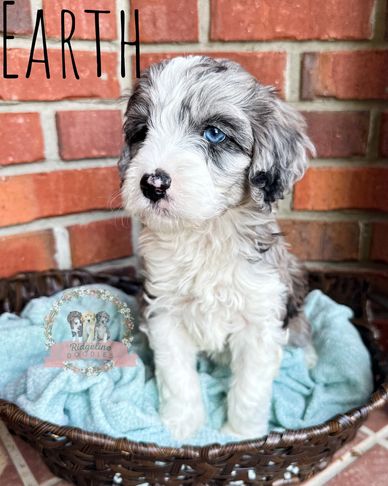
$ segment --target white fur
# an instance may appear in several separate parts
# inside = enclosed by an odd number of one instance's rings
[[[142,329],[147,333],[154,353],[161,402],[160,407],[161,417],[177,438],[188,438],[203,424],[205,420],[196,366],[196,356],[199,351],[204,351],[216,358],[227,349],[231,357],[230,361],[233,377],[228,397],[228,421],[223,431],[245,437],[259,437],[267,432],[272,382],[278,371],[286,336],[282,329],[286,289],[275,269],[262,261],[255,264],[248,261],[255,258],[249,238],[253,227],[266,221],[265,217],[257,215],[257,221],[253,220],[251,211],[237,208],[192,228],[183,228],[165,232],[144,227],[141,235],[140,246],[145,263],[147,293],[153,296],[149,301],[146,312],[147,322]]]
[[[149,126],[146,138],[134,148],[129,161],[121,158],[120,167],[125,169],[123,195],[126,209],[144,223],[140,240],[140,251],[144,259],[147,307],[145,313],[146,323],[141,327],[147,334],[154,353],[162,419],[176,438],[188,439],[204,424],[205,417],[196,365],[197,354],[202,350],[215,359],[227,359],[231,367],[232,375],[228,399],[228,418],[223,430],[241,437],[259,437],[267,432],[273,378],[277,375],[287,334],[282,328],[286,310],[288,288],[281,276],[275,257],[260,253],[255,243],[260,232],[271,235],[268,225],[276,226],[274,213],[261,211],[264,193],[260,187],[254,190],[256,201],[247,196],[247,173],[250,168],[258,171],[269,170],[275,150],[268,140],[277,144],[277,153],[288,150],[288,137],[292,137],[292,127],[288,130],[288,119],[297,126],[300,120],[291,109],[287,109],[265,89],[258,90],[258,104],[268,103],[268,111],[274,111],[273,128],[284,127],[272,140],[267,134],[260,152],[252,147],[261,138],[259,121],[254,128],[260,133],[254,138],[252,124],[247,113],[256,93],[256,82],[240,68],[230,63],[227,76],[215,70],[200,78],[194,67],[204,62],[199,57],[175,59],[161,69],[150,70],[151,80],[142,91],[143,101],[132,104],[127,113],[130,118],[126,128],[135,132],[137,117]],[[192,119],[198,122],[219,113],[233,115],[244,138],[242,142],[253,150],[228,149],[220,153],[218,163],[209,160],[207,143],[201,133],[193,133],[193,123],[185,122],[180,111],[188,94]],[[165,171],[172,179],[165,198],[153,203],[141,194],[140,181],[145,174],[152,174],[157,169]],[[291,182],[300,177],[306,162],[303,144],[306,139],[301,136],[302,143],[295,152],[297,170],[287,161],[279,168]],[[127,133],[127,142],[131,144],[131,133]],[[273,255],[287,254],[284,250]]]

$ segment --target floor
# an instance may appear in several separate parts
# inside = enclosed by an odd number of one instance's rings
[[[323,485],[330,486],[388,486],[388,406],[384,409],[374,412],[365,424],[361,428],[353,442],[346,446],[338,452],[330,466],[309,481],[305,482],[303,486],[319,486]],[[37,451],[17,437],[10,435],[4,424],[0,421],[0,486],[70,486],[67,482],[53,476],[40,457]]]
[[[354,440],[337,452],[331,464],[319,474],[303,484],[306,486],[388,486],[388,406],[385,409],[374,412],[360,429]]]

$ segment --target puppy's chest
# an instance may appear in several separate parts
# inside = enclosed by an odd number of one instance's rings
[[[258,265],[250,263],[236,251],[235,241],[228,240],[214,242],[210,235],[194,240],[187,239],[184,244],[153,244],[153,252],[148,248],[143,248],[148,279],[147,291],[155,298],[151,304],[154,312],[167,307],[187,329],[201,350],[212,352],[222,351],[229,335],[239,331],[257,319],[266,318],[265,314],[271,292],[275,286],[272,281],[277,279],[275,272],[263,263]]]

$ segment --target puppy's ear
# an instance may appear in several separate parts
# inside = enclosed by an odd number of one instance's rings
[[[307,166],[307,150],[315,155],[315,149],[305,132],[305,123],[303,118],[295,109],[278,99],[271,90],[258,86],[258,105],[253,110],[252,120],[251,118],[254,140],[254,147],[252,161],[248,174],[251,196],[260,207],[269,209],[273,202],[284,197],[284,195],[291,191],[293,184],[302,177]]]
[[[121,181],[121,185],[123,184],[126,170],[128,166],[130,158],[130,151],[128,146],[126,142],[124,142],[124,145],[118,164],[119,173]]]
[[[136,142],[141,141],[146,131],[147,122],[150,110],[149,106],[151,102],[150,97],[151,73],[157,71],[161,67],[163,63],[152,66],[143,72],[140,79],[137,80],[133,91],[128,100],[125,115],[125,119],[123,127],[125,138],[123,149],[118,164],[121,181],[121,185],[123,184],[126,171],[130,162],[130,158],[134,156],[136,152],[133,146]]]

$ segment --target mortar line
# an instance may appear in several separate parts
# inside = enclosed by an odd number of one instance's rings
[[[383,447],[388,450],[388,443],[387,439],[383,438],[382,439],[378,439],[377,444]]]
[[[362,51],[377,50],[381,49],[386,50],[387,46],[385,41],[375,41],[364,39],[366,40],[349,40],[327,41],[312,40],[308,41],[276,40],[236,41],[210,41],[204,44],[190,42],[168,43],[148,43],[142,47],[143,53],[183,52],[193,51],[197,52],[201,52],[205,46],[207,51],[238,52],[287,52],[301,53],[313,51],[314,52],[353,51]]]
[[[59,151],[59,143],[56,125],[56,113],[55,109],[50,111],[46,111],[43,115],[41,112],[39,113],[40,119],[43,135],[44,141],[45,157],[46,161],[49,160],[60,160]]]
[[[92,211],[60,216],[54,216],[46,218],[41,218],[33,221],[11,225],[0,228],[0,237],[18,235],[22,235],[26,233],[48,230],[52,230],[57,227],[62,227],[67,228],[70,226],[79,225],[83,225],[95,222],[114,220],[118,220],[121,218],[127,218],[128,216],[122,209],[114,210],[108,210],[104,211]]]
[[[380,439],[386,439],[386,437],[388,433],[388,424],[387,424],[378,431],[377,430],[376,434],[379,440]]]
[[[34,29],[34,20],[36,12],[38,9],[42,9],[43,7],[43,0],[30,0],[31,9],[32,17],[32,29]],[[17,8],[17,6],[15,2],[14,8]]]
[[[358,459],[360,454],[362,455],[372,448],[376,443],[377,440],[375,436],[368,436],[368,437],[354,447],[353,447],[351,451],[346,452],[345,454],[330,464],[321,472],[317,475],[313,477],[306,482],[306,486],[319,486],[323,485],[344,470]],[[352,451],[356,451],[356,454],[352,454]]]
[[[118,156],[114,157],[95,159],[61,160],[57,154],[50,153],[45,160],[41,161],[17,164],[4,165],[0,167],[0,177],[14,177],[22,175],[48,173],[60,171],[70,170],[99,169],[116,167]],[[346,159],[348,158],[340,159],[335,158],[331,159],[313,159],[308,166],[311,168],[343,168],[347,169],[358,168],[366,168],[370,169],[377,168],[388,168],[388,159],[382,159],[370,161],[368,158]]]
[[[370,160],[366,157],[361,159],[359,158],[350,158],[339,159],[335,158],[331,159],[313,159],[310,164],[310,168],[327,168],[325,167],[334,168],[355,168],[359,167],[366,168],[382,168],[387,167],[388,159]]]
[[[122,9],[125,13],[126,22],[125,29],[125,40],[132,41],[131,37],[133,33],[133,29],[134,25],[132,17],[130,14],[130,6],[128,0],[119,0],[115,1],[116,7],[117,39],[113,43],[116,47],[118,55],[117,64],[117,75],[120,85],[121,96],[128,94],[132,85],[132,63],[131,65],[132,53],[128,56],[128,65],[126,62],[126,78],[121,78],[121,62],[120,55],[121,45],[120,36],[121,28],[120,13]],[[132,49],[132,46],[126,48],[125,53],[128,52],[128,49]]]
[[[359,235],[359,260],[362,262],[368,261],[370,254],[372,234],[372,230],[371,226],[370,221],[359,221],[360,234]]]
[[[129,216],[124,209],[109,209],[105,210],[94,210],[78,213],[40,218],[36,220],[28,222],[10,225],[0,228],[0,237],[54,228],[56,226],[69,226],[112,219],[129,218]],[[318,221],[331,223],[340,222],[361,222],[365,223],[384,222],[388,222],[388,214],[378,213],[371,214],[367,213],[355,212],[324,211],[320,212],[308,211],[300,211],[295,210],[287,212],[278,211],[277,216],[280,221],[286,219],[303,222]],[[137,239],[140,231],[141,225],[136,218],[132,218],[132,230]],[[133,245],[137,253],[138,248],[137,244]]]
[[[304,261],[303,263],[306,268],[311,271],[322,270],[339,271],[359,273],[361,275],[365,273],[365,271],[370,271],[376,273],[380,273],[386,275],[388,268],[387,264],[379,264],[371,262],[361,262],[335,261],[337,262],[329,261]]]
[[[317,98],[317,99],[308,101],[306,100],[301,100],[297,102],[291,102],[292,105],[303,111],[333,111],[338,110],[345,111],[363,111],[373,109],[382,111],[386,108],[388,108],[388,101],[380,100],[342,100],[331,98]]]
[[[12,462],[15,467],[20,478],[25,486],[39,486],[32,472],[20,451],[17,446],[15,441],[7,429],[4,423],[0,420],[0,437],[4,446],[7,451]]]
[[[43,218],[28,222],[10,225],[0,228],[0,237],[16,235],[50,229],[60,226],[66,228],[70,226],[88,224],[94,222],[104,221],[113,219],[117,220],[129,218],[127,212],[123,209],[111,210],[103,210],[78,213],[67,215],[62,215]],[[388,222],[388,215],[384,215],[352,214],[325,212],[317,214],[313,212],[303,212],[294,211],[285,214],[281,212],[278,213],[278,221],[289,219],[301,222],[313,222],[317,221],[330,223],[347,222],[359,222],[363,223],[384,222]],[[136,236],[137,241],[141,225],[136,218],[131,218],[132,224],[132,231]],[[138,251],[137,245],[134,245],[134,252]]]
[[[159,43],[152,43],[142,44],[141,49],[143,53],[182,52],[192,51],[199,52],[205,47],[208,51],[239,52],[283,52],[285,51],[299,53],[314,51],[315,52],[351,51],[366,50],[377,50],[381,49],[386,50],[387,46],[384,40],[364,39],[360,40],[356,39],[346,40],[340,39],[335,41],[329,40],[267,40],[245,41],[221,41],[193,42]],[[82,51],[95,52],[96,48],[95,40],[79,39],[72,39],[71,44],[74,51]],[[17,48],[24,48],[30,50],[31,46],[31,35],[24,35],[20,34],[8,42],[8,49]],[[120,40],[100,40],[101,52],[117,52],[117,45]],[[46,38],[46,42],[48,49],[61,49],[61,40],[53,38]]]
[[[386,0],[376,0],[374,4],[374,11],[372,15],[372,28],[373,33],[372,38],[375,42],[384,41],[386,26],[386,4],[387,6]]]
[[[377,108],[372,108],[370,112],[369,128],[368,137],[367,147],[367,151],[366,155],[368,160],[378,159],[379,154],[379,141],[380,137],[381,117],[381,112],[376,109]]]
[[[138,257],[134,254],[128,257],[116,259],[89,265],[84,268],[92,272],[100,272],[112,268],[122,268],[127,266],[131,266],[138,270]]]
[[[299,101],[300,90],[301,72],[301,55],[298,53],[294,53],[292,52],[287,55],[285,75],[286,75],[285,89],[286,95],[286,100],[295,102]]]
[[[307,221],[336,222],[358,222],[358,221],[367,223],[370,222],[384,222],[388,221],[388,213],[371,213],[367,211],[355,210],[345,210],[311,211],[304,211],[295,209],[289,212],[278,211],[277,215],[279,219],[291,219],[297,221]]]
[[[72,260],[70,240],[70,236],[67,227],[55,225],[52,230],[54,236],[55,246],[55,251],[54,258],[60,270],[68,269],[72,268]]]
[[[50,479],[49,479],[39,484],[41,485],[38,486],[55,486],[62,482],[63,481],[61,478],[55,477]]]
[[[210,4],[209,0],[197,0],[198,14],[198,28],[199,40],[198,44],[203,47],[209,46],[210,41],[209,37],[210,35]]]
[[[16,48],[27,49],[29,52],[31,48],[32,35],[19,34],[7,42],[7,49],[11,50]],[[74,52],[83,51],[95,53],[96,51],[96,41],[87,39],[71,39],[71,46]],[[115,44],[115,40],[100,40],[101,53],[107,52],[108,53],[117,52],[117,47]],[[48,55],[50,55],[50,50],[61,50],[61,39],[51,38],[46,36],[46,44],[49,51]],[[36,50],[38,51],[42,49],[40,34],[37,38]]]
[[[2,166],[0,169],[0,182],[2,177],[10,177],[24,175],[46,173],[50,173],[60,171],[75,170],[108,168],[115,167],[117,163],[117,158],[97,159],[86,159],[67,161],[59,159],[55,160],[51,159],[50,160],[18,164],[12,164],[8,166]]]
[[[97,110],[120,109],[122,102],[120,98],[109,99],[91,98],[81,98],[77,99],[49,100],[1,100],[0,111],[8,113],[10,108],[16,112],[23,112],[39,110],[43,112],[61,109],[61,110],[88,109],[92,107]],[[388,108],[388,101],[384,100],[339,100],[332,98],[318,98],[310,101],[304,100],[289,100],[290,104],[301,111],[364,111],[374,109],[378,113]]]
[[[119,109],[120,99],[102,99],[94,98],[96,99],[87,98],[83,99],[79,99],[69,100],[68,99],[60,100],[34,100],[1,100],[0,112],[7,112],[8,114],[10,108],[15,112],[22,112],[38,110],[39,109],[42,113],[60,110],[64,111],[68,110],[83,109],[91,109],[91,107],[96,110],[110,110]]]
[[[278,205],[277,211],[277,215],[282,214],[288,215],[292,213],[293,195],[293,191],[286,195],[285,195],[284,199],[279,200]]]
[[[66,109],[85,108],[90,108],[91,105],[96,107],[96,109],[108,109],[111,105],[114,110],[115,106],[120,104],[120,99],[78,98],[80,99],[46,100],[1,100],[0,112],[7,112],[11,106],[16,111],[36,110],[40,107],[44,110],[50,110],[56,107],[57,105],[62,106]],[[339,109],[353,111],[365,111],[373,108],[378,111],[382,111],[388,107],[388,101],[382,100],[339,100],[332,98],[319,98],[313,101],[302,100],[289,102],[294,106],[305,111],[313,111],[317,110],[328,111]]]

